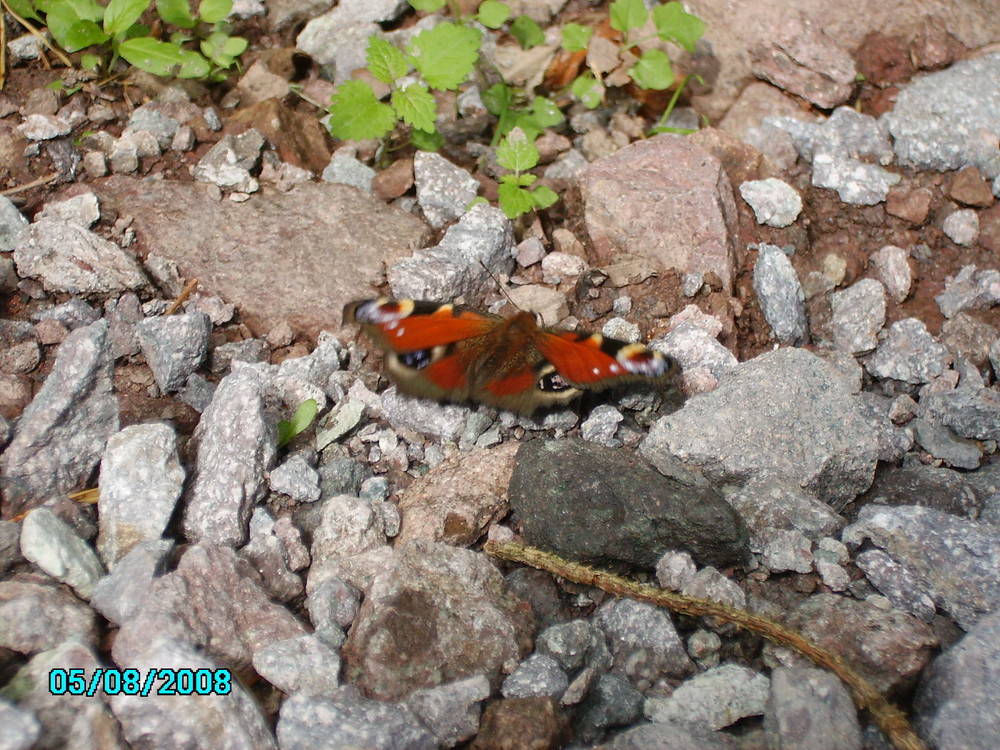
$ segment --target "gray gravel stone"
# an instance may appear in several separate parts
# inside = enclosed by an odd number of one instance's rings
[[[1000,132],[1000,92],[994,84],[1000,75],[1000,55],[994,53],[956,62],[945,70],[916,78],[898,92],[893,108],[882,117],[893,137],[898,162],[903,166],[940,171],[956,170],[968,165],[977,166],[986,178],[992,179],[1000,175],[1000,161],[995,148],[980,137],[981,132]]]
[[[601,404],[594,408],[586,419],[581,424],[581,438],[590,441],[613,448],[622,446],[622,441],[615,437],[619,425],[624,419],[624,415],[615,407],[605,404]]]
[[[267,361],[270,353],[266,340],[256,338],[227,343],[212,348],[210,360],[210,368],[213,373],[220,374],[227,372],[234,361],[238,361],[254,363]]]
[[[0,576],[17,563],[24,560],[20,550],[19,541],[21,525],[17,522],[0,520]]]
[[[29,114],[21,125],[17,126],[17,130],[26,138],[33,141],[42,141],[55,139],[69,134],[72,129],[72,125],[64,119],[58,116],[41,114]]]
[[[89,645],[95,645],[97,636],[95,613],[62,585],[55,584],[8,580],[0,582],[0,647],[23,654],[30,654],[54,648],[64,641],[70,640]]]
[[[417,689],[406,700],[406,705],[434,735],[442,748],[450,748],[472,737],[479,730],[480,708],[478,704],[490,696],[490,684],[485,675],[478,675],[430,688]]]
[[[804,304],[804,292],[794,269],[784,252],[776,246],[762,243],[759,247],[759,256],[754,269],[753,285],[765,317],[771,327],[776,339],[782,343],[795,345],[805,343],[807,336],[807,323]]]
[[[809,539],[797,530],[782,530],[776,529],[765,533],[764,538],[764,543],[761,553],[761,562],[772,572],[792,571],[803,574],[811,572],[813,568],[812,544]]]
[[[414,157],[414,172],[418,202],[429,224],[435,228],[440,228],[465,214],[469,205],[476,196],[480,184],[467,171],[455,165],[436,152],[418,151]]]
[[[339,685],[340,656],[314,635],[304,635],[268,644],[253,654],[253,665],[258,674],[280,690],[289,695],[301,692],[314,695],[331,695]]]
[[[190,375],[203,363],[207,354],[212,325],[209,315],[198,312],[175,315],[150,317],[137,323],[136,330],[142,351],[162,393],[172,393],[181,389]]]
[[[873,350],[878,344],[878,334],[884,325],[886,312],[885,289],[880,282],[872,279],[862,279],[843,291],[835,292],[831,295],[833,338],[834,344],[837,349],[848,354],[857,355]]]
[[[59,347],[54,367],[41,389],[20,417],[14,437],[0,458],[0,486],[3,490],[3,516],[11,517],[42,503],[51,497],[77,489],[88,477],[102,455],[107,440],[118,428],[118,402],[113,392],[113,368],[106,322],[100,321],[71,333]]]
[[[905,249],[892,245],[888,245],[872,254],[872,260],[881,280],[889,294],[897,303],[902,303],[909,294],[912,281],[912,274],[908,261],[909,254]]]
[[[184,532],[189,539],[213,541],[220,544],[236,546],[246,542],[251,509],[266,493],[266,475],[275,461],[275,422],[266,415],[264,402],[265,386],[262,365],[243,365],[221,381],[211,404],[202,416],[194,435],[198,445],[195,473],[189,492],[184,519]]]
[[[84,228],[90,228],[100,217],[100,211],[97,197],[91,191],[68,198],[47,202],[41,212],[35,216],[36,220],[47,218],[76,224]]]
[[[955,243],[962,246],[971,246],[979,236],[979,218],[977,212],[971,209],[959,209],[948,215],[942,223],[942,231]]]
[[[935,659],[926,670],[915,697],[916,726],[924,740],[936,747],[975,750],[993,748],[1000,733],[1000,715],[995,698],[1000,687],[1000,612],[995,612],[984,617],[960,640]]]
[[[57,320],[71,330],[96,322],[100,317],[100,313],[80,298],[73,298],[56,306],[32,313],[32,319],[37,321],[46,320]]]
[[[342,150],[338,150],[332,157],[329,163],[322,173],[321,178],[327,182],[350,185],[368,193],[372,193],[372,181],[377,172],[359,160],[353,155]]]
[[[30,222],[21,214],[13,203],[5,196],[0,196],[0,252],[10,252],[17,246],[19,239]]]
[[[890,187],[900,181],[900,176],[889,172],[881,167],[892,162],[893,154],[886,126],[868,115],[861,114],[848,107],[838,107],[829,118],[816,129],[812,155],[813,167],[812,181],[814,186],[836,189],[842,201],[855,204],[873,205],[885,200]],[[876,160],[878,165],[869,161]]]
[[[326,628],[332,625],[343,628],[349,628],[356,616],[360,605],[361,592],[346,582],[330,575],[319,584],[310,589],[306,603],[311,622],[316,629]]]
[[[854,704],[848,691],[836,676],[822,669],[778,667],[772,671],[769,695],[764,720],[764,728],[775,747],[795,748],[799,750],[862,750],[861,733]]]
[[[892,379],[914,384],[927,383],[944,372],[951,358],[947,348],[938,342],[928,331],[924,323],[917,318],[908,318],[891,324],[887,337],[879,344],[874,354],[864,361],[864,367],[874,377],[880,379]]]
[[[715,391],[688,401],[681,409],[657,422],[640,446],[640,453],[654,461],[661,452],[675,455],[686,463],[700,466],[709,479],[741,482],[764,470],[785,478],[838,509],[866,489],[872,481],[878,450],[875,432],[862,417],[857,399],[844,386],[842,376],[833,366],[803,349],[785,348],[763,354],[734,368]]]
[[[150,133],[155,137],[160,148],[164,150],[169,147],[180,126],[179,121],[167,113],[167,109],[164,102],[153,101],[139,106],[131,113],[126,128],[131,131],[144,131]]]
[[[887,552],[935,602],[937,606],[947,612],[964,628],[969,629],[985,614],[995,611],[1000,605],[1000,540],[993,526],[962,518],[936,510],[914,506],[888,506],[873,504],[862,508],[855,522],[844,530],[842,539],[849,544],[859,544],[866,539]]]
[[[925,592],[925,587],[910,574],[909,570],[902,566],[881,549],[872,549],[858,553],[855,562],[875,588],[887,598],[895,608],[912,614],[924,622],[930,622],[936,613],[936,609],[933,599]]]
[[[321,494],[319,473],[306,460],[302,455],[296,454],[291,456],[270,472],[268,481],[271,490],[288,496],[298,502],[314,502],[320,499]]]
[[[545,654],[535,653],[520,663],[516,669],[504,680],[501,691],[504,698],[523,698],[547,696],[559,701],[569,685],[568,677],[555,659]]]
[[[170,521],[183,488],[185,474],[178,457],[175,431],[165,423],[148,423],[129,426],[109,438],[101,464],[99,534],[96,547],[109,571],[138,543],[159,539]]]
[[[183,737],[190,747],[249,748],[256,750],[276,750],[277,745],[271,730],[257,703],[238,679],[232,678],[230,693],[207,697],[199,695],[160,695],[155,690],[148,696],[119,694],[110,698],[111,709],[121,725],[123,737],[130,745],[166,748],[178,747],[178,738]],[[142,649],[130,653],[127,659],[120,657],[117,648],[115,652],[116,663],[119,668],[134,668],[145,674],[152,669],[179,670],[217,670],[221,666],[192,645],[175,639],[165,633],[159,633],[142,644]]]
[[[25,558],[36,565],[49,575],[71,587],[82,599],[89,600],[97,582],[105,573],[92,548],[50,510],[43,507],[30,511],[23,521],[20,539],[20,549]]]
[[[976,469],[980,464],[983,449],[974,441],[958,437],[947,427],[927,419],[917,418],[912,423],[915,440],[920,446],[934,457],[945,462],[949,466],[966,469]]]
[[[655,722],[685,722],[716,730],[726,727],[745,717],[764,714],[770,688],[770,680],[763,675],[736,664],[724,664],[708,670],[685,681],[667,698],[647,698],[644,707],[645,716]]]
[[[140,608],[143,599],[148,592],[153,579],[167,572],[175,544],[169,538],[141,542],[121,559],[111,572],[97,583],[90,604],[113,624],[120,625]]]
[[[5,750],[29,750],[34,747],[36,742],[41,734],[41,725],[33,712],[18,707],[4,698],[0,698],[0,746]]]
[[[774,227],[787,227],[795,221],[802,209],[802,199],[798,192],[784,181],[774,178],[769,178],[764,180],[746,181],[739,186],[740,194],[753,210],[758,223]]]
[[[977,271],[975,265],[966,265],[953,277],[947,277],[945,285],[945,291],[934,298],[946,319],[951,318],[963,310],[986,308],[1000,303],[1000,271],[993,269]]]
[[[633,688],[625,678],[617,674],[603,674],[598,678],[581,707],[576,724],[576,728],[579,739],[585,742],[593,742],[608,728],[630,724],[641,716],[643,699],[642,694]]]
[[[480,204],[468,211],[458,223],[449,228],[437,246],[417,251],[410,257],[399,261],[389,269],[387,277],[394,296],[398,298],[431,299],[449,299],[462,295],[472,299],[495,287],[491,274],[509,274],[514,264],[512,252],[515,245],[512,225],[499,209]],[[481,263],[485,265],[489,272],[482,268]]]
[[[282,705],[277,726],[278,741],[282,750],[315,750],[321,748],[371,747],[386,750],[433,750],[438,747],[436,738],[405,705],[380,702],[362,697],[354,687],[345,686],[329,697],[313,696],[302,693],[289,697]]]
[[[610,666],[611,657],[606,645],[603,632],[586,620],[579,619],[551,626],[543,631],[536,640],[536,649],[538,653],[551,656],[567,674],[573,675],[586,666],[605,671]]]
[[[694,667],[668,613],[664,610],[649,604],[626,599],[608,601],[598,609],[592,621],[605,632],[609,648],[614,658],[614,671],[624,673],[636,689],[643,691],[665,674],[674,677],[682,677],[692,673]]]
[[[298,535],[297,529],[290,527],[296,536],[283,538],[279,534],[280,528],[279,524],[264,507],[256,507],[250,520],[249,541],[238,554],[252,562],[270,596],[277,601],[286,602],[300,595],[304,589],[302,579],[295,572],[309,563],[308,554]],[[302,558],[294,561],[296,553]]]
[[[44,219],[34,223],[20,235],[12,254],[20,276],[39,280],[47,291],[81,295],[102,294],[147,288],[149,283],[139,263],[132,254],[78,225],[52,219]]]
[[[265,143],[264,137],[256,130],[252,128],[238,135],[226,134],[204,155],[191,172],[195,179],[239,192],[252,193],[259,189],[259,182],[250,174],[257,169]]]

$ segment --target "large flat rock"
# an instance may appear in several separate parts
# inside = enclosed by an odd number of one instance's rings
[[[423,245],[430,234],[421,220],[346,185],[305,183],[284,194],[266,188],[243,203],[212,199],[204,184],[114,176],[94,187],[105,209],[113,208],[122,216],[132,216],[143,254],[152,252],[177,262],[184,277],[200,279],[200,289],[219,295],[239,308],[243,320],[257,336],[265,333],[282,319],[314,338],[321,329],[339,329],[344,303],[371,294],[370,284],[383,274],[384,262],[390,264]]]

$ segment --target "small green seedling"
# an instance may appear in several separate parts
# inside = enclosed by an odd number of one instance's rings
[[[156,12],[164,23],[177,28],[167,42],[151,37],[151,29],[138,21],[151,5],[151,0],[110,0],[106,7],[93,0],[2,0],[19,16],[46,24],[51,36],[60,47],[70,53],[93,47],[103,48],[103,54],[86,53],[80,58],[83,69],[111,71],[120,57],[141,70],[160,76],[173,76],[218,81],[224,79],[248,45],[247,39],[230,36],[225,20],[232,8],[232,0],[201,0],[197,15],[192,13],[188,0],[155,0]]]
[[[649,11],[642,0],[614,0],[609,9],[611,27],[623,34],[618,55],[626,76],[643,89],[664,90],[674,84],[673,68],[668,55],[660,49],[644,49],[636,58],[631,50],[653,37],[642,37],[637,33],[645,28],[651,16],[656,31],[654,36],[665,41],[672,41],[692,53],[705,30],[705,24],[698,17],[686,12],[680,2],[668,2]],[[569,87],[570,92],[589,108],[596,108],[604,99],[606,86],[613,85],[607,76],[597,75],[590,69],[576,78]],[[562,30],[562,47],[572,52],[587,49],[591,41],[592,29],[568,23]]]
[[[294,437],[306,430],[316,417],[318,406],[315,399],[308,399],[300,404],[290,420],[279,420],[278,429],[277,447],[281,448],[288,444]]]
[[[556,126],[563,122],[564,115],[557,105],[550,99],[540,96],[533,97],[530,102],[518,103],[518,92],[512,87],[503,82],[493,85],[481,95],[486,110],[499,118],[490,146],[497,146],[501,138],[516,128],[520,128],[532,143],[545,129]]]
[[[558,200],[558,195],[546,186],[542,185],[529,189],[538,178],[527,171],[538,165],[540,155],[534,144],[520,128],[513,128],[496,149],[497,162],[507,169],[511,170],[514,174],[503,175],[498,189],[498,197],[501,209],[508,218],[512,219],[534,210],[547,208]]]

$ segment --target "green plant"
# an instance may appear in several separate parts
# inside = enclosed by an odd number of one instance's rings
[[[680,2],[668,2],[649,11],[642,0],[614,0],[609,9],[611,27],[622,35],[618,51],[617,64],[605,75],[588,70],[577,77],[569,87],[570,92],[589,108],[596,108],[603,100],[607,85],[620,85],[629,79],[643,89],[665,90],[674,83],[674,74],[669,56],[658,48],[645,48],[636,56],[632,50],[655,38],[676,43],[692,53],[705,30],[705,24],[698,17],[686,12]],[[575,24],[567,24],[562,31],[562,48],[571,51],[587,49],[592,31]],[[646,27],[651,16],[656,33],[643,37],[638,33]]]
[[[534,144],[534,138],[529,139],[520,128],[514,127],[496,149],[496,156],[499,164],[514,173],[502,176],[498,190],[498,198],[501,209],[508,218],[512,219],[534,210],[547,208],[558,200],[558,195],[546,186],[542,185],[529,189],[537,179],[536,175],[527,172],[538,164],[540,154]]]
[[[551,99],[540,96],[533,97],[529,102],[512,87],[501,81],[483,92],[482,99],[487,111],[499,118],[491,144],[494,148],[501,139],[515,128],[520,128],[532,143],[546,128],[558,126],[564,119],[563,113]]]
[[[313,399],[307,399],[299,405],[290,420],[279,420],[278,429],[277,447],[281,448],[288,444],[295,436],[307,429],[314,419],[318,410],[317,402]]]
[[[103,48],[101,53],[88,52],[81,56],[81,66],[86,69],[111,71],[120,57],[143,71],[162,76],[222,80],[248,45],[247,39],[230,36],[225,19],[232,8],[232,0],[201,0],[197,15],[192,13],[188,0],[155,0],[156,11],[163,22],[177,28],[165,42],[154,38],[149,28],[138,21],[151,4],[151,0],[112,0],[104,7],[95,0],[3,0],[4,4],[21,17],[46,24],[52,37],[61,48],[70,53],[93,47]],[[199,49],[190,49],[195,43]]]

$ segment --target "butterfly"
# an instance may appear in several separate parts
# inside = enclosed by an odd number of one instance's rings
[[[681,369],[675,360],[644,345],[616,340],[594,333],[572,332],[539,326],[532,314],[522,311],[507,319],[463,306],[428,301],[383,299],[353,301],[344,308],[344,325],[357,323],[386,354],[385,367],[402,393],[443,401],[472,401],[530,415],[539,408],[565,404],[586,390],[597,391],[631,381],[662,383],[673,379]]]

